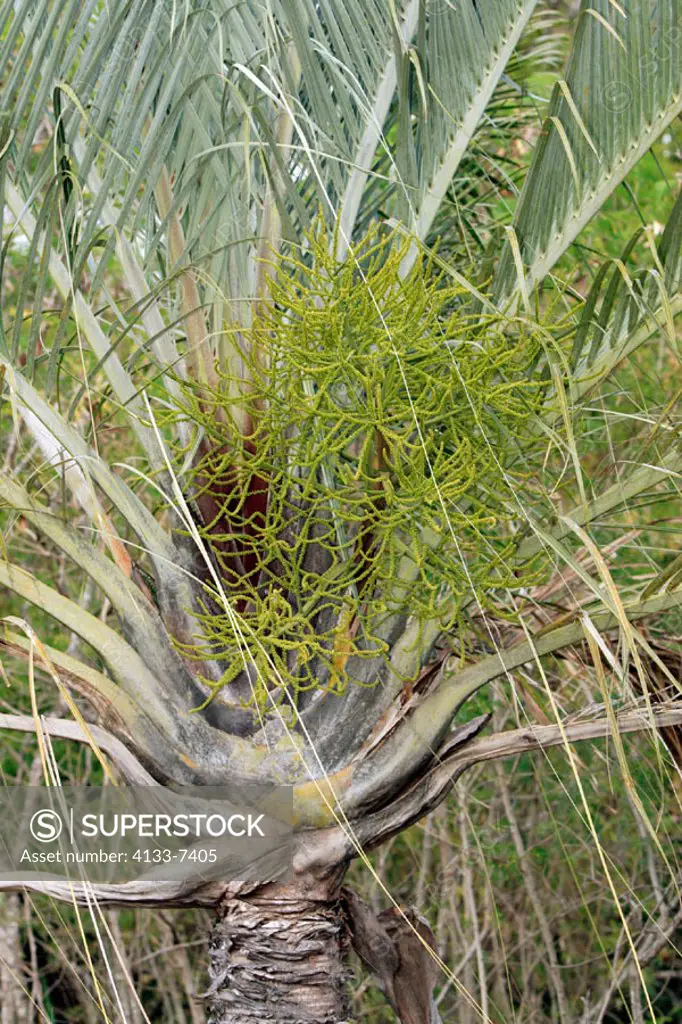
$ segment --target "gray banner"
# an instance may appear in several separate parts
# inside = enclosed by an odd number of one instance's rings
[[[237,783],[230,786],[181,788],[113,786],[34,787],[16,786],[0,789],[0,878],[14,882],[30,879],[66,878],[77,881],[120,883],[145,877],[160,882],[182,880],[263,881],[286,874],[291,867],[293,828],[293,795],[291,787],[268,787]]]

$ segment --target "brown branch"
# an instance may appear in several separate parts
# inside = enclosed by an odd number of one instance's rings
[[[387,808],[352,821],[353,839],[347,831],[338,827],[301,833],[294,861],[295,872],[324,869],[355,857],[360,846],[367,849],[378,845],[406,828],[438,806],[463,772],[474,764],[575,742],[606,737],[612,734],[612,722],[608,717],[594,720],[512,730],[476,740],[463,749],[446,753],[427,775],[414,784]],[[11,881],[0,880],[0,893],[26,889],[69,901],[86,902],[93,897],[103,904],[126,905],[213,906],[233,890],[237,894],[257,888],[259,883],[249,882],[214,883],[162,882],[144,878],[120,884],[75,885],[68,881],[38,880],[29,873]],[[616,719],[619,732],[625,733],[655,729],[682,724],[682,702],[678,701],[660,707],[650,715],[642,708],[621,713]],[[102,749],[114,759],[122,757],[127,767],[134,759],[121,743],[104,730],[92,727]],[[85,737],[78,724],[46,718],[45,723],[51,735],[83,741]],[[31,731],[36,727],[29,716],[0,715],[0,727]],[[139,783],[141,766],[133,768]]]
[[[248,893],[259,887],[261,883],[245,882],[207,882],[199,879],[191,883],[184,881],[161,881],[150,879],[138,879],[123,883],[86,883],[64,879],[39,879],[28,871],[23,879],[18,872],[13,880],[0,879],[0,893],[28,891],[43,894],[53,899],[76,904],[90,906],[95,902],[101,906],[176,907],[214,907],[224,899],[235,898]]]
[[[510,648],[485,657],[462,669],[445,662],[439,682],[408,714],[404,715],[381,744],[374,750],[373,736],[364,746],[370,752],[356,765],[350,790],[344,795],[344,807],[351,816],[357,809],[370,806],[375,809],[387,804],[410,780],[420,775],[433,761],[434,755],[447,737],[450,725],[460,707],[478,690],[488,683],[526,664],[581,642],[584,638],[584,623],[579,617],[574,621],[540,630],[533,637]],[[628,620],[633,621],[662,612],[680,601],[680,595],[666,593],[644,602],[640,601],[624,607]],[[591,612],[592,623],[601,631],[618,625],[615,617],[607,608]]]
[[[360,849],[367,850],[378,846],[433,811],[447,795],[464,771],[476,764],[561,745],[602,738],[612,735],[612,722],[608,717],[598,719],[538,727],[534,726],[498,733],[476,740],[461,748],[456,746],[448,752],[448,742],[442,747],[436,764],[424,775],[411,784],[391,803],[379,810],[357,817],[349,816],[352,831],[337,826],[310,833],[306,842],[302,842],[295,856],[294,865],[296,871],[315,870],[357,856]],[[644,709],[634,709],[615,716],[619,733],[661,729],[682,723],[682,700],[659,706],[651,715]]]
[[[435,938],[425,918],[411,908],[402,909],[392,907],[375,915],[367,904],[351,889],[343,889],[350,926],[351,938],[353,947],[368,969],[374,974],[402,1024],[442,1024],[432,993],[439,974],[434,954]]]
[[[120,740],[104,729],[94,725],[88,725],[88,729],[101,751],[109,756],[128,783],[136,785],[157,785],[154,779]],[[79,723],[63,719],[41,718],[41,724],[48,735],[56,738],[73,740],[81,743],[90,744],[90,739]],[[28,715],[9,714],[1,713],[0,718],[0,729],[27,732],[36,732],[36,720]]]
[[[60,680],[69,688],[86,699],[108,731],[114,730],[133,742],[132,734],[135,722],[141,711],[130,697],[110,678],[97,670],[46,644],[42,644],[37,652],[40,668],[49,674],[52,666],[57,669]],[[0,649],[25,662],[29,661],[34,645],[30,639],[7,631],[0,639]],[[42,651],[47,656],[48,664],[41,655]]]
[[[607,717],[559,725],[533,726],[494,734],[477,740],[448,758],[446,763],[437,767],[433,772],[438,772],[445,766],[451,773],[453,766],[458,774],[475,763],[513,756],[527,751],[546,749],[550,747],[605,737],[612,734],[611,722]],[[619,733],[625,733],[657,729],[682,724],[682,701],[671,701],[666,705],[660,704],[651,714],[644,708],[620,713],[616,718]]]

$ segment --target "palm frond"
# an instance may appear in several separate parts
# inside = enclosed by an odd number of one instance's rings
[[[583,0],[565,78],[556,84],[541,139],[537,145],[513,221],[528,285],[543,278],[620,182],[682,108],[682,3],[678,0],[653,0],[641,3],[636,0],[617,5],[609,0]],[[494,283],[499,300],[508,295],[519,283],[511,245],[506,246]]]
[[[406,222],[420,240],[426,238],[459,165],[518,41],[536,5],[535,0],[505,0],[492,4],[481,4],[471,0],[456,4],[444,3],[434,5],[424,27],[423,51],[403,53],[403,87],[399,93],[399,103],[408,107],[399,124],[413,136],[412,120],[419,128],[409,144],[398,142],[398,154],[412,154],[399,167],[409,200]],[[425,107],[418,118],[413,114],[418,101]],[[410,62],[419,66],[419,75],[409,73]],[[413,81],[415,77],[422,83],[421,90]]]
[[[604,379],[615,365],[631,354],[654,332],[664,331],[675,346],[674,319],[682,309],[679,291],[682,280],[682,195],[681,191],[657,245],[652,234],[638,231],[626,248],[620,260],[604,263],[588,295],[577,331],[572,354],[572,359],[576,381],[576,398],[593,388],[598,380]],[[643,244],[647,240],[653,257],[652,264],[631,273],[625,268],[628,255],[638,241]]]

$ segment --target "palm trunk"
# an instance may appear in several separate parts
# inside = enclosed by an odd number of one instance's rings
[[[346,924],[338,888],[311,881],[308,886],[301,882],[267,886],[247,898],[226,900],[219,909],[210,944],[211,1007],[210,1024],[332,1024],[351,1024],[346,957],[348,945]]]

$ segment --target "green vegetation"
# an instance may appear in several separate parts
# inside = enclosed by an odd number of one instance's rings
[[[293,693],[321,687],[340,693],[355,679],[347,667],[355,659],[391,658],[385,632],[397,615],[412,615],[423,629],[435,619],[446,633],[462,628],[462,605],[473,598],[490,609],[496,591],[522,587],[537,578],[537,570],[513,572],[514,539],[505,527],[541,490],[533,476],[543,454],[535,422],[546,402],[546,383],[531,374],[542,351],[543,331],[492,313],[473,315],[462,311],[463,286],[451,287],[430,260],[418,259],[404,277],[400,271],[413,243],[371,230],[339,263],[324,230],[307,237],[301,259],[289,257],[268,265],[274,273],[250,327],[233,326],[234,347],[214,391],[197,384],[178,414],[195,428],[178,463],[192,447],[202,452],[191,471],[193,493],[204,522],[199,531],[218,559],[221,585],[233,601],[220,612],[220,592],[212,593],[198,619],[204,632],[202,648],[182,648],[200,660],[211,658],[229,665],[217,683],[205,680],[214,693],[242,671],[242,639],[255,648],[259,675],[253,694],[261,713],[273,713],[271,681]]]
[[[473,1024],[682,1022],[681,806],[682,802],[680,409],[682,12],[680,0],[582,0],[577,11],[529,0],[291,0],[191,3],[23,0],[0,7],[0,434],[1,763],[5,785],[142,779],[166,798],[179,787],[241,781],[292,785],[296,852],[293,877],[170,883],[142,874],[133,885],[60,885],[0,878],[0,1022],[66,1022],[332,1024],[356,1020]]]

